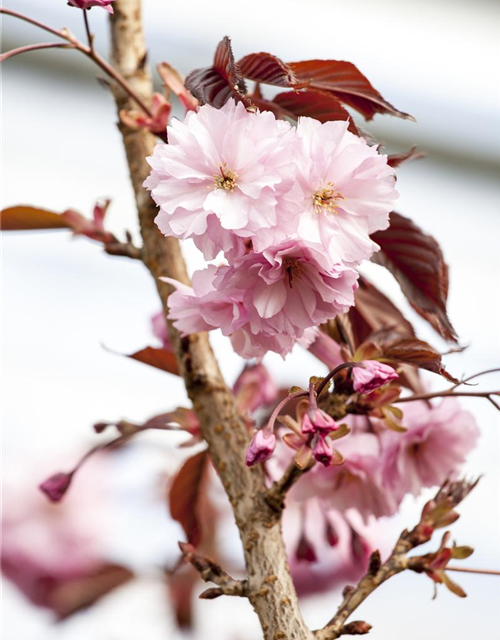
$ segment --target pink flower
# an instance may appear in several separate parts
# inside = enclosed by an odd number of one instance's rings
[[[262,357],[269,349],[285,356],[300,339],[306,346],[315,338],[317,325],[347,310],[354,302],[354,292],[358,275],[356,271],[338,264],[331,265],[324,253],[295,240],[291,240],[258,253],[252,251],[230,266],[210,267],[194,274],[192,288],[168,279],[178,290],[169,297],[170,315],[176,327],[184,334],[220,328],[223,334],[232,337],[233,348],[244,357]]]
[[[279,394],[279,390],[266,368],[261,363],[256,365],[246,366],[242,372],[238,377],[233,388],[233,393],[235,394],[238,406],[241,411],[245,411],[252,413],[257,409],[275,402]]]
[[[300,596],[306,596],[328,591],[335,588],[342,588],[349,584],[355,584],[367,570],[369,557],[372,551],[382,545],[388,546],[385,540],[391,540],[391,535],[384,535],[386,524],[370,522],[370,526],[365,525],[357,512],[351,508],[346,515],[329,508],[324,502],[312,497],[306,504],[298,505],[293,499],[294,489],[288,500],[283,516],[284,537],[289,554],[290,569],[295,585]],[[297,558],[302,538],[306,540],[310,548],[309,558],[316,557],[318,562],[304,562],[304,556]]]
[[[269,112],[249,113],[243,104],[230,100],[219,110],[208,105],[202,106],[197,112],[189,111],[183,122],[174,120],[168,128],[169,145],[159,144],[148,161],[152,168],[151,176],[145,182],[160,210],[156,222],[163,233],[180,238],[191,238],[205,234],[207,230],[207,219],[210,214],[217,216],[222,229],[242,238],[251,238],[257,250],[282,239],[293,230],[295,223],[291,211],[299,212],[299,206],[292,193],[299,191],[294,185],[290,147],[294,132],[288,123],[278,120]],[[213,240],[222,249],[223,239],[219,244],[214,236]]]
[[[375,360],[364,360],[357,363],[362,366],[352,368],[353,386],[355,392],[362,394],[367,394],[371,392],[394,379],[399,377],[393,368]]]
[[[354,292],[357,286],[357,272],[340,264],[332,264],[325,253],[296,240],[290,240],[276,246],[272,246],[260,253],[251,252],[229,267],[222,267],[214,281],[215,287],[222,292],[230,292],[241,297],[252,333],[256,334],[262,332],[268,335],[289,335],[297,339],[303,336],[304,331],[348,310],[354,303]]]
[[[114,12],[112,7],[109,5],[115,0],[68,0],[68,4],[77,8],[82,9],[89,9],[93,7],[101,7],[110,13]]]
[[[326,436],[333,431],[337,430],[339,426],[332,417],[327,414],[322,410],[316,407],[315,408],[311,408],[303,415],[301,426],[301,430],[303,434],[313,434],[318,433],[323,436]]]
[[[168,351],[172,351],[172,345],[171,345],[168,333],[166,319],[163,310],[154,315],[151,319],[151,325],[153,334],[156,338],[162,342],[163,348]]]
[[[387,165],[387,156],[379,154],[376,148],[368,145],[364,139],[354,135],[347,130],[348,122],[337,121],[322,124],[317,120],[303,117],[298,120],[295,155],[297,180],[302,190],[301,209],[297,232],[298,236],[306,241],[320,244],[332,255],[348,263],[357,263],[370,257],[378,247],[368,236],[376,231],[387,228],[391,211],[398,195],[394,187],[395,181],[394,170]]]
[[[255,434],[246,452],[246,462],[247,466],[252,466],[257,463],[262,463],[269,459],[273,454],[276,444],[276,438],[273,433],[268,432],[266,429],[260,429]]]
[[[109,506],[106,502],[108,489],[107,482],[109,469],[100,464],[93,464],[93,472],[84,483],[76,483],[72,493],[72,499],[62,503],[52,504],[37,491],[33,478],[33,461],[31,460],[27,479],[16,473],[4,483],[4,502],[2,512],[2,538],[1,558],[2,572],[35,605],[49,608],[62,615],[68,606],[68,598],[64,597],[69,584],[74,588],[79,579],[89,578],[103,565],[106,557],[106,536],[109,523]]]
[[[63,498],[71,483],[73,477],[73,473],[56,473],[40,484],[39,488],[49,499],[52,502],[58,502]]]
[[[404,434],[385,430],[381,433],[383,448],[382,463],[384,485],[400,499],[407,493],[418,495],[423,487],[440,486],[446,478],[456,476],[470,451],[474,448],[479,434],[478,428],[472,415],[461,408],[457,400],[453,398],[446,398],[436,405],[429,406],[426,402],[418,401],[405,404],[402,425],[408,429]]]
[[[326,467],[330,466],[333,460],[333,452],[332,448],[326,440],[326,439],[319,434],[316,444],[313,449],[313,456],[315,459]]]
[[[214,285],[214,279],[218,273],[218,268],[211,264],[207,269],[194,272],[192,280],[192,288],[177,281],[166,278],[164,280],[174,285],[177,290],[169,296],[170,318],[174,321],[174,325],[183,335],[220,328],[224,335],[229,335],[242,326],[247,322],[247,315],[243,306],[241,293],[231,291],[219,292]]]
[[[345,458],[344,464],[325,467],[316,466],[306,474],[296,488],[296,498],[305,500],[313,496],[321,497],[332,507],[342,512],[350,508],[356,509],[366,521],[370,516],[380,517],[393,515],[396,511],[401,498],[383,484],[382,480],[381,449],[379,439],[374,433],[352,433],[336,442],[336,446]]]

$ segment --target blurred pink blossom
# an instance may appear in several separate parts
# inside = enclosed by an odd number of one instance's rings
[[[4,487],[4,500],[2,516],[2,528],[3,540],[1,558],[3,572],[35,605],[58,609],[57,590],[65,584],[94,573],[103,563],[105,551],[106,520],[105,487],[102,464],[94,462],[85,483],[77,483],[73,489],[71,500],[56,504],[50,503],[38,490],[32,476],[14,482],[7,480]]]
[[[233,390],[240,410],[252,413],[259,408],[273,403],[278,399],[279,390],[265,366],[261,364],[252,365],[246,366],[238,377],[234,385]]]
[[[378,517],[395,515],[400,499],[398,494],[383,485],[381,460],[382,450],[379,438],[373,433],[352,433],[336,442],[336,447],[345,458],[344,464],[325,467],[317,465],[302,478],[296,489],[297,499],[305,500],[314,496],[320,497],[333,508],[343,512],[350,508],[356,509],[363,517],[366,522],[370,516]]]
[[[408,429],[404,434],[385,430],[381,432],[383,477],[384,485],[400,499],[407,493],[418,495],[423,487],[439,486],[449,477],[456,477],[469,452],[475,447],[479,432],[473,415],[461,408],[459,402],[454,398],[446,398],[437,404],[430,405],[423,401],[405,403],[402,425]]]

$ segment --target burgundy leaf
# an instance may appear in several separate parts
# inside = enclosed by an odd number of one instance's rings
[[[387,114],[408,119],[414,119],[410,115],[398,110],[386,101],[354,64],[345,61],[325,60],[308,60],[288,64],[299,81],[305,82],[310,81],[310,88],[328,91],[334,94],[341,102],[345,103],[358,111],[369,121],[376,113]]]
[[[409,219],[393,211],[390,216],[390,225],[388,229],[374,233],[371,237],[382,249],[371,257],[373,261],[385,267],[394,275],[406,297],[417,312],[428,321],[441,336],[450,341],[457,341],[457,335],[447,315],[446,307],[449,281],[448,270],[439,245],[434,238],[426,234]]]
[[[1,211],[1,228],[3,231],[22,230],[37,230],[48,229],[69,228],[70,226],[66,220],[60,214],[36,207],[22,205],[7,208]]]
[[[201,104],[208,104],[220,109],[231,97],[250,106],[250,101],[245,98],[246,88],[242,75],[234,59],[230,40],[226,35],[218,45],[215,53],[213,66],[193,70],[186,78],[185,85],[192,95],[199,100]]]
[[[368,338],[373,331],[396,326],[401,334],[414,337],[415,333],[411,324],[388,298],[378,289],[364,277],[360,277],[358,281],[359,286],[355,294],[355,306],[350,309],[349,316],[356,345],[357,347]]]
[[[198,516],[198,504],[201,492],[204,473],[207,464],[208,456],[207,451],[203,451],[186,460],[186,461],[176,475],[171,486],[169,496],[169,505],[172,518],[179,522],[185,531],[188,541],[195,546],[199,543],[201,535],[201,528]]]
[[[296,118],[303,116],[314,118],[323,123],[336,120],[349,120],[349,130],[358,136],[359,133],[349,113],[332,94],[324,91],[316,90],[305,90],[303,91],[291,91],[278,94],[272,102],[282,109],[289,117]]]
[[[48,606],[56,612],[60,620],[67,618],[75,613],[91,606],[104,596],[133,578],[134,574],[125,567],[112,564],[106,564],[98,568],[90,575],[59,583],[54,586],[49,596]]]
[[[179,371],[177,361],[173,352],[161,348],[147,347],[132,354],[128,355],[128,357],[143,363],[167,372],[177,375],[179,375]]]
[[[261,52],[247,55],[237,63],[242,75],[246,78],[254,81],[286,88],[291,87],[304,86],[295,77],[290,67],[278,58],[269,53]]]
[[[442,363],[442,358],[441,354],[426,342],[413,337],[407,338],[400,336],[395,329],[388,329],[377,332],[371,336],[371,340],[381,348],[383,358],[397,363],[406,364],[433,372],[441,375],[451,382],[458,383],[458,380],[449,374],[445,369]]]
[[[399,154],[389,155],[387,161],[388,165],[394,168],[398,167],[404,162],[423,158],[427,155],[423,152],[417,151],[417,146],[412,146],[408,151]]]

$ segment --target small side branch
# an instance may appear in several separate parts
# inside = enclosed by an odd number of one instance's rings
[[[413,549],[429,541],[435,530],[450,525],[460,516],[453,510],[468,494],[476,486],[477,482],[458,481],[451,483],[447,482],[440,489],[435,497],[424,506],[420,521],[411,531],[406,530],[402,532],[388,560],[382,565],[378,551],[374,552],[370,560],[368,571],[356,587],[345,587],[343,601],[335,615],[324,628],[315,632],[315,640],[335,640],[343,635],[367,634],[371,626],[361,621],[345,624],[348,618],[373,591],[391,577],[407,569],[420,573],[436,574],[437,570],[443,573],[452,554],[445,546],[450,533],[446,533],[437,552],[423,556],[409,558],[408,553]],[[452,589],[458,596],[463,594],[456,589],[454,584]],[[446,583],[451,581],[439,579]],[[465,553],[459,557],[467,557]],[[352,629],[359,629],[353,633]]]
[[[192,544],[179,542],[179,546],[184,558],[198,571],[202,579],[206,582],[212,582],[219,587],[208,589],[201,594],[199,598],[206,599],[213,599],[223,595],[246,597],[248,592],[247,580],[237,580],[233,578],[222,569],[219,565],[209,558],[198,554]]]
[[[104,244],[104,249],[107,254],[115,256],[122,256],[127,257],[131,259],[142,260],[142,249],[134,245],[131,241],[123,242],[124,243],[117,241]]]
[[[303,469],[299,468],[293,460],[289,465],[280,479],[272,484],[265,497],[266,501],[276,512],[280,513],[283,509],[285,505],[284,501],[287,493],[302,475],[308,471],[310,467]]]

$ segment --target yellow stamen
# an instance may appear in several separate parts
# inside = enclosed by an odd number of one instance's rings
[[[214,173],[213,176],[215,188],[224,190],[232,192],[236,186],[238,174],[227,168],[227,162],[219,165],[219,173]]]
[[[316,213],[321,213],[325,211],[331,213],[338,214],[337,208],[340,206],[339,201],[345,199],[340,192],[336,191],[332,183],[328,182],[326,186],[315,193],[312,198],[313,200],[313,205]]]

